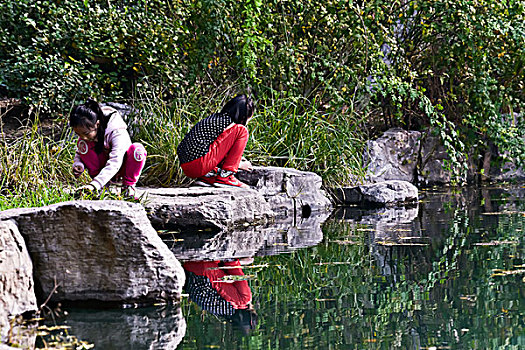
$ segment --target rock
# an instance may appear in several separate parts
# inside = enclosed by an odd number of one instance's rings
[[[158,229],[166,227],[184,229],[207,228],[215,231],[230,230],[236,227],[243,227],[245,223],[250,225],[259,224],[265,224],[274,220],[275,215],[263,196],[256,191],[250,189],[203,187],[196,186],[187,188],[138,188],[139,193],[144,195],[146,199],[145,207],[152,224]]]
[[[4,339],[9,331],[10,325],[10,321],[16,316],[31,312],[36,312],[38,308],[34,289],[33,274],[33,266],[24,241],[14,221],[7,220],[5,221],[0,221],[0,339]],[[14,334],[19,334],[19,331],[15,331]]]
[[[332,189],[331,191],[337,203],[344,205],[351,205],[356,204],[368,207],[379,207],[399,205],[417,202],[418,198],[418,188],[406,181],[399,181],[393,180],[373,184],[363,185],[352,187],[348,187]]]
[[[180,305],[168,305],[163,308],[150,308],[130,309],[75,311],[70,312],[65,323],[70,327],[69,332],[78,339],[93,344],[95,349],[176,349],[186,333],[186,323]]]
[[[401,180],[413,183],[416,179],[416,173],[419,156],[421,133],[416,131],[408,131],[398,128],[393,128],[385,132],[380,138],[373,140],[367,142],[367,149],[364,155],[364,159],[367,170],[366,180],[373,183],[391,180]]]
[[[455,182],[459,184],[464,184],[474,179],[477,171],[477,167],[475,163],[475,159],[468,159],[468,170],[465,172],[458,169],[457,173],[459,177],[454,178],[452,172],[445,168],[446,161],[450,163],[450,157],[442,143],[441,139],[437,136],[433,136],[431,132],[423,133],[421,144],[421,160],[419,167],[417,178],[418,184],[426,187],[430,186],[448,184]],[[465,162],[464,156],[460,156],[459,162]]]
[[[100,103],[101,106],[108,106],[113,108],[118,111],[125,120],[130,115],[137,114],[139,113],[136,109],[129,105],[121,103],[111,102],[107,102],[103,103]]]
[[[111,102],[107,102],[103,103],[99,103],[103,106],[108,106],[113,108],[118,111],[121,115],[123,119],[128,125],[128,131],[131,137],[138,133],[144,126],[145,122],[145,117],[140,111],[133,107],[129,105],[121,103]]]
[[[84,301],[93,300],[99,302],[122,303],[147,303],[167,299],[179,299],[185,279],[182,267],[157,234],[151,225],[144,209],[141,205],[122,201],[70,201],[39,208],[15,209],[0,212],[0,220],[14,220],[26,242],[28,250],[34,265],[35,288],[40,301],[51,296],[51,301]]]
[[[506,181],[521,180],[525,180],[525,169],[519,167],[512,161],[508,161],[499,166],[492,166],[490,169],[489,178],[494,181]]]
[[[321,177],[314,173],[301,171],[289,168],[273,167],[255,167],[250,171],[239,171],[238,178],[242,181],[254,187],[257,191],[263,195],[277,215],[283,217],[308,217],[310,212],[331,210],[332,206],[330,201],[325,192],[321,189],[322,183]]]
[[[468,160],[464,154],[455,154],[456,160],[452,162],[451,157],[444,146],[440,137],[434,135],[433,131],[424,132],[408,131],[398,128],[394,128],[386,131],[379,139],[367,141],[367,148],[363,157],[367,170],[365,178],[366,182],[373,183],[390,180],[402,180],[426,187],[437,185],[444,185],[453,183],[462,184],[476,181],[480,176],[483,180],[504,181],[525,179],[525,171],[521,168],[517,167],[512,160],[506,161],[499,167],[493,159],[505,159],[504,154],[497,154],[497,150],[493,145],[488,148],[484,154],[479,154],[479,149],[470,150]],[[456,166],[458,169],[449,169],[448,166]]]
[[[253,187],[251,189],[202,187],[197,186],[186,188],[138,188],[139,194],[146,196],[146,207],[152,224],[157,228],[182,228],[186,229],[207,228],[216,231],[229,231],[249,225],[258,225],[272,223],[276,217],[282,218],[291,217],[295,218],[308,217],[312,212],[325,211],[331,208],[331,203],[321,188],[322,180],[318,175],[310,172],[304,172],[292,169],[273,167],[255,167],[252,172],[238,172],[239,179]]]

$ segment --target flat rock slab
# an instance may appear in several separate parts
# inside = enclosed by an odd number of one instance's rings
[[[332,208],[332,204],[325,192],[321,189],[322,179],[314,173],[299,171],[294,169],[274,167],[256,167],[251,171],[238,172],[238,178],[249,185],[251,189],[204,187],[196,186],[184,188],[139,188],[138,193],[145,196],[145,206],[152,224],[157,228],[209,228],[216,231],[229,230],[251,225],[258,225],[271,223],[277,218],[303,218],[308,217],[314,212],[322,211],[327,212]]]
[[[52,301],[90,301],[120,303],[147,303],[168,299],[179,299],[186,278],[179,262],[162,241],[151,225],[144,209],[141,205],[122,201],[71,201],[39,208],[15,209],[0,212],[0,221],[13,220],[24,238],[34,266],[35,289],[38,297],[42,300],[50,296]]]
[[[418,202],[418,188],[406,181],[391,180],[377,183],[350,187],[337,188],[330,190],[337,203],[344,205],[360,205],[366,207],[380,207],[400,205]]]
[[[265,224],[274,220],[275,214],[266,200],[259,192],[251,189],[203,187],[196,186],[185,188],[138,188],[138,194],[144,195],[145,201],[144,205],[151,223],[157,228],[182,228],[186,229],[197,228],[209,228],[215,230],[226,230],[246,225]]]

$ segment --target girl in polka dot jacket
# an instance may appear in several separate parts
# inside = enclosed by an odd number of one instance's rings
[[[78,136],[77,147],[73,165],[73,175],[78,178],[86,168],[92,180],[88,185],[82,186],[80,190],[98,191],[112,180],[117,181],[122,181],[124,196],[134,196],[135,192],[134,186],[137,182],[146,160],[146,151],[140,143],[132,143],[126,125],[118,111],[110,107],[101,107],[96,101],[89,99],[85,104],[75,106],[70,115],[69,124]]]
[[[204,186],[232,187],[249,187],[235,178],[238,169],[251,170],[251,164],[242,158],[249,136],[246,125],[253,115],[254,109],[254,102],[245,95],[239,95],[226,103],[219,113],[215,113],[197,123],[185,136],[177,148],[177,152],[182,169],[186,176],[197,179],[196,184]]]

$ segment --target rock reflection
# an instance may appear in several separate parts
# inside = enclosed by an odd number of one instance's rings
[[[323,238],[321,225],[331,213],[326,213],[317,213],[308,218],[298,219],[291,218],[286,220],[282,220],[270,226],[249,226],[243,230],[214,232],[205,230],[181,232],[170,234],[162,234],[163,240],[179,260],[219,260],[252,256],[263,256],[287,253],[299,249],[317,245]]]
[[[147,350],[176,349],[186,333],[186,323],[180,305],[168,305],[162,308],[154,307],[134,309],[90,310],[78,310],[72,309],[67,317],[66,324],[77,338],[95,345],[96,349],[142,349]]]
[[[372,241],[382,241],[386,240],[398,242],[406,236],[414,237],[415,236],[421,236],[421,229],[416,221],[419,211],[419,205],[411,207],[398,207],[374,209],[362,209],[354,207],[342,207],[333,212],[332,218],[336,220],[344,221],[348,223],[366,227],[372,233],[370,236]]]
[[[189,299],[194,302],[202,309],[214,315],[224,318],[233,324],[233,326],[247,334],[257,326],[257,315],[252,305],[252,293],[249,285],[241,266],[253,262],[253,258],[244,258],[242,259],[232,259],[220,261],[192,261],[184,263],[183,267],[186,273],[186,282],[184,289],[189,296]]]

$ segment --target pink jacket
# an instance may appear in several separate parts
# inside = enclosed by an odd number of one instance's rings
[[[105,185],[117,174],[121,167],[126,153],[132,143],[128,132],[127,131],[127,126],[120,114],[115,108],[105,106],[107,107],[102,107],[102,111],[107,115],[113,113],[108,122],[104,137],[104,145],[105,151],[109,152],[109,158],[105,166],[96,177],[89,183],[99,190]],[[80,165],[84,170],[84,164],[82,163],[78,149],[77,150],[74,159],[74,166]]]

